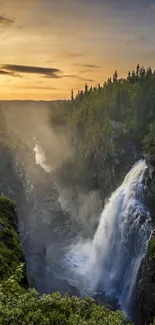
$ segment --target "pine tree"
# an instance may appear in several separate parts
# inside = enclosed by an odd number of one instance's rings
[[[88,92],[88,86],[89,85],[85,84],[85,94],[89,93]]]
[[[152,69],[149,67],[148,66],[146,73],[146,78],[148,79],[152,74]]]
[[[110,84],[112,83],[112,78],[110,78],[112,77],[108,78],[107,83]]]
[[[74,100],[74,92],[72,88],[71,93],[71,100]]]
[[[116,70],[113,76],[113,82],[117,82],[118,78],[118,74]]]
[[[134,70],[132,70],[131,78],[131,82],[134,83],[136,82],[136,75]]]
[[[145,75],[145,70],[144,66],[140,68],[139,75],[141,81],[144,81],[146,74]]]
[[[131,72],[129,71],[128,74],[127,79],[130,83],[131,79]]]
[[[136,80],[138,81],[139,78],[140,66],[141,65],[137,64],[136,71]]]

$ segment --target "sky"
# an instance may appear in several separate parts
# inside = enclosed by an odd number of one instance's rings
[[[35,100],[46,100],[70,98],[71,90],[73,88],[75,94],[78,89],[83,89],[86,82],[90,86],[102,83],[117,70],[120,77],[126,76],[128,70],[134,69],[138,63],[145,66],[150,66],[155,69],[155,0],[6,0],[0,0],[0,100],[30,99]]]

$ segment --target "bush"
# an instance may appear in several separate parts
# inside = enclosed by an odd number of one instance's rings
[[[13,274],[17,267],[22,256],[22,251],[18,234],[16,230],[17,218],[16,210],[15,208],[15,204],[11,201],[3,196],[0,196],[0,280],[2,280],[7,278],[11,275]]]
[[[19,283],[22,277],[22,264],[17,269],[14,276],[11,277],[0,285],[0,324],[4,325],[73,325],[129,325],[131,324],[126,318],[124,314],[119,311],[115,312],[107,309],[107,308],[96,304],[94,300],[90,298],[86,298],[81,300],[74,296],[69,298],[67,294],[63,296],[59,293],[54,293],[50,295],[45,295],[39,296],[36,290],[29,289],[27,290],[21,287]]]

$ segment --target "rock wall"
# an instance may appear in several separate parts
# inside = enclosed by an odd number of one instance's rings
[[[147,205],[149,210],[151,214],[152,224],[152,234],[150,239],[147,253],[146,257],[143,261],[140,268],[136,286],[133,297],[133,307],[132,309],[133,319],[136,325],[148,325],[153,323],[155,316],[155,159],[146,154],[144,154],[148,168],[145,177],[147,187],[148,185],[148,190]]]

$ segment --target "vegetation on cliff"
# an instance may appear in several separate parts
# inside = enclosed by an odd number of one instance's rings
[[[154,134],[155,106],[155,72],[150,67],[146,69],[138,64],[135,70],[128,72],[127,78],[119,78],[117,72],[102,85],[98,85],[90,88],[86,84],[84,90],[80,91],[73,97],[73,91],[70,101],[55,104],[55,106],[51,111],[51,119],[53,126],[64,124],[70,127],[72,133],[73,155],[71,160],[66,162],[66,169],[70,170],[70,174],[66,174],[66,178],[72,178],[76,181],[80,181],[80,184],[84,182],[86,171],[89,172],[89,179],[93,187],[97,187],[101,175],[100,170],[103,169],[100,162],[102,156],[102,160],[119,168],[119,161],[124,154],[125,157],[128,147],[134,145],[141,153],[144,146],[148,152],[155,153]],[[123,161],[123,168],[126,163],[126,161]],[[110,188],[108,183],[105,188]]]
[[[13,202],[3,196],[0,196],[0,281],[1,281],[7,278],[14,273],[22,257],[22,251],[20,243],[19,237],[16,230],[17,228],[17,215],[15,205]]]
[[[76,297],[61,296],[58,292],[51,295],[43,295],[39,297],[39,294],[33,289],[24,289],[19,285],[18,281],[21,281],[22,275],[22,264],[17,269],[15,275],[11,277],[0,285],[0,324],[5,325],[36,325],[53,325],[96,325],[108,324],[111,325],[130,325],[130,323],[123,314],[119,311],[114,312],[105,307],[97,305],[94,300],[88,298],[81,300]]]

